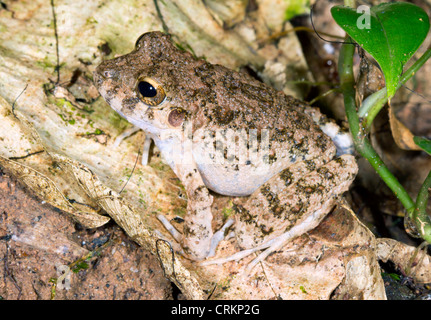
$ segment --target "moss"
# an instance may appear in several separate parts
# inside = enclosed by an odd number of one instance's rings
[[[300,285],[302,286],[299,287],[302,293],[306,294],[309,293],[305,290],[304,286]]]
[[[99,135],[105,134],[106,133],[102,130],[98,128],[96,128],[94,132],[88,132],[88,130],[85,134],[88,136]]]
[[[108,120],[115,128],[119,128],[122,130],[129,126],[130,125],[128,121],[121,117],[118,113],[114,112],[114,110],[110,109],[113,111],[108,114]],[[106,117],[106,114],[100,115],[102,117]],[[97,120],[97,116],[93,119],[96,121]]]
[[[44,72],[47,69],[56,69],[57,66],[55,57],[53,56],[51,57],[47,56],[42,60],[36,61],[36,65],[42,68],[43,68]],[[59,68],[63,68],[66,64],[67,63],[60,63]]]
[[[6,25],[4,24],[0,24],[0,33],[6,32],[8,30]]]
[[[184,217],[185,216],[187,212],[186,208],[182,207],[175,207],[173,211],[174,214],[180,216],[180,217]]]
[[[222,209],[223,219],[227,219],[235,213],[233,208],[233,204],[234,205],[232,201],[229,201],[229,203],[227,207],[225,207]]]
[[[50,101],[52,102],[59,107],[62,108],[66,107],[74,111],[76,110],[72,103],[64,98],[55,98]]]
[[[98,22],[94,17],[90,17],[86,20],[86,24],[89,25],[93,24],[97,24]]]

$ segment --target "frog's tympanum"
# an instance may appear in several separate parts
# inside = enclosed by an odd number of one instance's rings
[[[132,53],[101,63],[94,73],[95,83],[100,93],[112,108],[131,123],[145,131],[153,140],[167,162],[184,185],[188,200],[183,233],[177,237],[184,250],[184,255],[191,259],[202,260],[212,255],[219,233],[213,233],[211,207],[213,198],[208,189],[223,195],[234,196],[233,212],[235,221],[234,230],[239,246],[244,250],[227,259],[239,259],[256,250],[264,250],[255,261],[260,261],[272,252],[279,249],[288,241],[316,227],[334,205],[335,199],[348,189],[357,172],[357,166],[353,156],[345,154],[335,158],[336,150],[333,142],[319,127],[326,119],[318,110],[309,106],[305,103],[272,88],[244,73],[234,71],[220,65],[214,65],[178,48],[172,43],[169,36],[160,32],[151,32],[141,35]]]

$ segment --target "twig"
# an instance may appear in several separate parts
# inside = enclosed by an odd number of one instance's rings
[[[51,0],[51,6],[53,18],[54,31],[56,43],[56,54],[57,60],[55,70],[57,73],[57,85],[60,81],[60,70],[59,51],[59,44],[57,28],[57,22],[55,10],[54,0]]]
[[[11,108],[12,114],[13,114],[16,119],[17,117],[15,113],[15,107],[16,103],[20,97],[24,92],[27,89],[28,85],[27,83],[26,86],[24,88],[17,97],[13,103]]]

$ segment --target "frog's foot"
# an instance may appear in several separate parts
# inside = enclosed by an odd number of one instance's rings
[[[226,235],[226,231],[234,224],[234,219],[228,219],[226,223],[212,236],[211,240],[209,253],[207,257],[208,258],[215,256],[216,250],[219,244],[223,239],[228,238],[232,235],[230,233]]]
[[[211,238],[210,244],[209,251],[206,258],[209,258],[214,256],[217,247],[222,240],[231,236],[231,234],[226,234],[226,231],[234,224],[234,219],[228,219],[224,225],[216,232],[214,234]],[[159,214],[157,217],[159,221],[163,224],[166,229],[178,243],[182,242],[183,235],[179,232],[176,229],[165,216]]]
[[[247,265],[246,272],[250,272],[258,263],[263,261],[271,254],[279,250],[293,239],[313,229],[318,226],[325,216],[325,214],[328,210],[328,206],[323,206],[321,210],[317,210],[300,224],[293,227],[284,233],[253,248],[242,250],[228,257],[204,261],[200,263],[201,266],[205,266],[215,264],[222,264],[231,261],[238,261],[256,252],[263,250],[258,256]]]
[[[157,216],[158,220],[163,224],[166,229],[177,242],[180,243],[182,238],[182,234],[176,230],[176,229],[164,215],[160,214],[158,215]]]
[[[117,137],[114,142],[113,145],[114,148],[118,147],[121,143],[121,142],[135,133],[140,130],[142,130],[138,127],[134,126],[135,127],[128,128]],[[148,164],[149,154],[152,141],[152,139],[147,135],[146,135],[143,147],[142,154],[141,163],[144,167]]]
[[[135,126],[132,127],[127,129],[122,132],[115,140],[113,144],[114,149],[115,148],[118,147],[121,143],[121,142],[135,133],[141,129]]]
[[[145,138],[145,139],[142,152],[141,164],[145,167],[148,163],[149,156],[150,152],[151,142],[152,144],[152,139],[147,135]]]

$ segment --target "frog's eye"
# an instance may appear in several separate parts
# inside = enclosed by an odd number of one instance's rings
[[[162,87],[155,81],[149,78],[144,78],[138,80],[136,87],[137,94],[144,103],[151,106],[156,106],[160,104],[164,101],[166,95]]]
[[[136,40],[135,45],[135,49],[138,49],[139,48],[140,40],[148,33],[142,33],[144,34],[140,35],[138,39]]]

